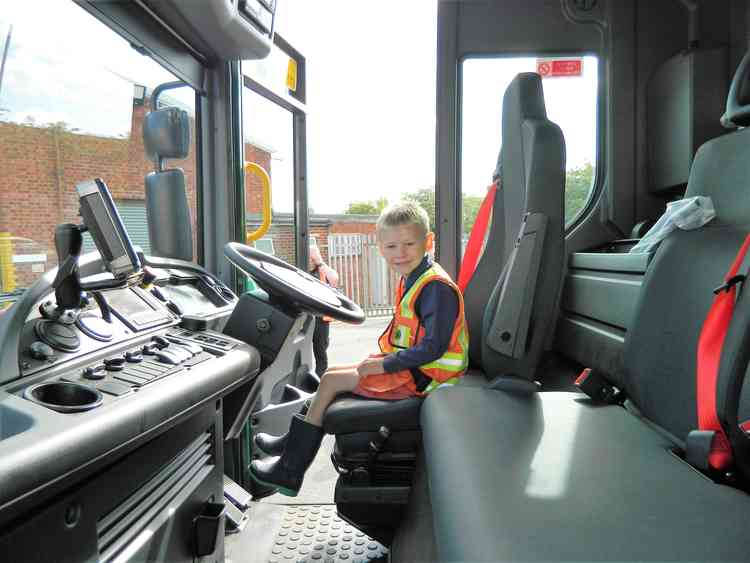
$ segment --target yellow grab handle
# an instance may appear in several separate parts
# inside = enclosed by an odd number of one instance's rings
[[[262,214],[262,224],[255,230],[246,234],[247,243],[251,243],[263,237],[269,229],[271,225],[272,216],[271,209],[271,186],[269,174],[257,163],[249,162],[244,165],[245,172],[250,172],[254,174],[260,179],[262,187],[262,199],[263,203]]]

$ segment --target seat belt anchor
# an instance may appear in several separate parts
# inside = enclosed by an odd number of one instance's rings
[[[596,402],[613,405],[621,405],[625,402],[626,398],[624,391],[609,383],[603,375],[598,371],[590,368],[585,368],[580,374],[575,381],[575,385],[590,398]]]

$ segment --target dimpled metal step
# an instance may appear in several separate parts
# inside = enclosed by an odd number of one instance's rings
[[[378,563],[386,561],[388,550],[381,544],[339,518],[336,513],[334,505],[329,506],[295,506],[287,508],[279,531],[276,536],[268,561],[272,563],[283,563],[291,561],[309,563]]]

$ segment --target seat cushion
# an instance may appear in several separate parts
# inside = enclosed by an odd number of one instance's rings
[[[746,561],[750,546],[747,522],[750,517],[750,497],[737,490],[713,483],[674,455],[672,442],[623,408],[615,406],[597,406],[573,393],[514,394],[479,388],[459,386],[437,390],[427,398],[420,413],[438,552],[442,561],[681,561],[685,560]]]
[[[349,394],[343,394],[330,405],[325,414],[323,424],[325,432],[329,434],[343,434],[359,432],[376,431],[382,426],[387,426],[391,431],[410,430],[419,429],[420,420],[419,413],[423,400],[415,397],[396,401],[388,401],[365,398]]]
[[[387,426],[391,431],[416,430],[420,428],[420,411],[423,399],[417,397],[395,401],[390,401],[367,398],[347,393],[340,396],[331,404],[325,414],[323,424],[325,432],[331,434],[343,434],[361,432],[377,432],[381,426]],[[488,382],[482,371],[475,369],[469,369],[459,381],[459,385],[476,386],[485,386]]]

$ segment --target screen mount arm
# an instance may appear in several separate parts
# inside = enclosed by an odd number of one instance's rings
[[[100,291],[126,288],[133,284],[134,280],[128,277],[99,280],[88,282],[81,282],[78,262],[80,257],[83,239],[81,235],[88,230],[86,226],[67,223],[58,226],[55,231],[55,244],[59,266],[57,275],[53,283],[54,288],[58,314],[66,310],[76,310],[82,307],[82,292],[87,291],[95,294]],[[95,298],[100,305],[99,299]]]

